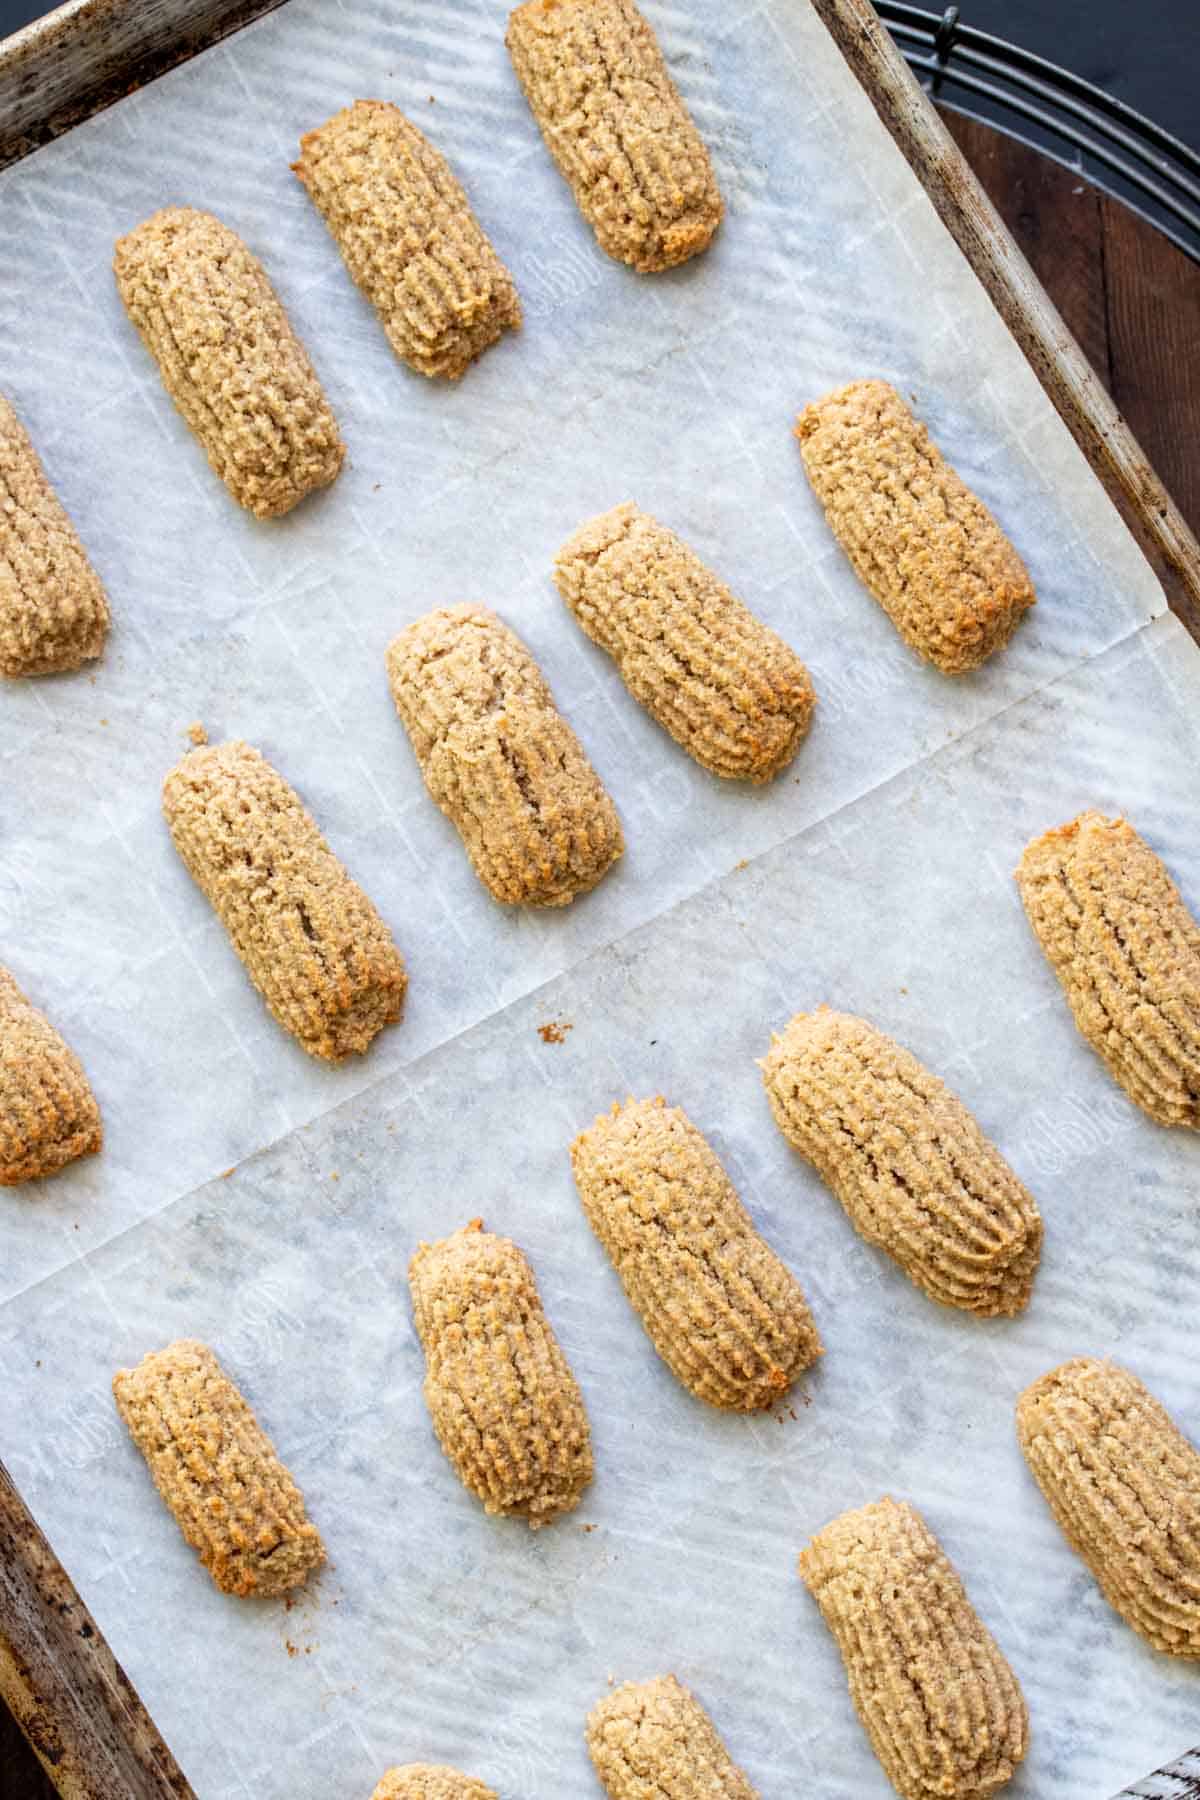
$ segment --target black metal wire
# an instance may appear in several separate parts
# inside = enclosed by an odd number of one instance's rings
[[[1003,40],[962,23],[961,6],[951,5],[942,14],[892,0],[876,0],[877,8],[911,66],[933,97],[1034,145],[1132,207],[1200,263],[1200,155],[1120,101],[1068,71]]]

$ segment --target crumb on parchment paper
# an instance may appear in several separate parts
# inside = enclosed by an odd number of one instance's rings
[[[573,1022],[565,1020],[550,1020],[537,1027],[538,1034],[544,1044],[561,1044],[565,1042],[567,1036],[573,1029]]]
[[[209,743],[208,735],[202,722],[196,719],[187,727],[187,735],[194,747],[201,747]]]

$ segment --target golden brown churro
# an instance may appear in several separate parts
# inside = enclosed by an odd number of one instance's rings
[[[943,458],[926,431],[893,388],[879,380],[856,381],[806,408],[796,425],[806,472],[834,533],[863,583],[886,611],[909,646],[943,673],[954,675],[975,669],[1007,642],[1036,597],[1024,564],[988,510]]]
[[[597,1774],[611,1800],[760,1800],[757,1791],[732,1760],[706,1710],[673,1674],[640,1683],[625,1683],[603,1697],[587,1716],[587,1747]]]
[[[545,142],[605,252],[644,273],[665,270],[706,250],[722,219],[723,207],[708,152],[669,73],[652,29],[631,0],[528,0],[511,14],[506,40],[515,70]]]
[[[411,1764],[388,1770],[373,1792],[372,1800],[499,1800],[492,1788],[448,1766],[438,1765]]]
[[[821,1353],[821,1342],[801,1287],[756,1229],[717,1156],[687,1115],[659,1098],[613,1106],[571,1144],[572,1165],[581,1202],[656,1350],[686,1388],[715,1407],[748,1411],[771,1406]]]
[[[1096,1578],[1109,1604],[1153,1647],[1173,1656],[1200,1659],[1200,1452],[1185,1438],[1163,1407],[1133,1374],[1108,1361],[1079,1357],[1035,1381],[1020,1397],[1017,1410],[1018,1437],[1025,1459],[1066,1538]]]
[[[166,776],[162,804],[173,841],[186,866],[216,911],[250,977],[275,1017],[310,1054],[330,1061],[365,1051],[380,1030],[399,1017],[406,986],[404,963],[382,918],[331,850],[297,794],[256,749],[241,741],[194,749]]]
[[[589,1425],[581,1393],[546,1317],[531,1266],[513,1241],[487,1232],[475,1221],[442,1241],[421,1245],[411,1261],[409,1275],[416,1326],[426,1357],[425,1398],[439,1443],[464,1485],[482,1501],[487,1513],[521,1516],[535,1529],[576,1508],[593,1475]]]
[[[466,194],[443,155],[393,103],[360,99],[302,138],[299,160],[292,166],[326,221],[354,281],[378,313],[394,352],[421,374],[458,380],[472,361],[510,329],[521,326],[521,310],[513,281],[476,219]]]
[[[458,829],[476,872],[496,899],[507,904],[562,906],[595,886],[623,851],[622,831],[612,803],[571,728],[558,711],[537,663],[519,638],[491,611],[481,606],[461,605],[429,613],[409,626],[390,645],[386,660],[393,697],[434,801]]]
[[[1126,820],[1090,811],[1029,843],[1015,875],[1026,914],[1064,990],[1080,1032],[1132,1100],[1160,1124],[1200,1128],[1200,929],[1162,862]]]
[[[887,1776],[903,1800],[981,1800],[1006,1785],[1027,1753],[1029,1733],[1027,1707],[1014,1673],[969,1600],[957,1572],[914,1506],[886,1498],[839,1516],[816,1535],[799,1559],[799,1569],[841,1651],[855,1708]]]
[[[0,1186],[11,1186],[50,1175],[79,1157],[95,1153],[102,1148],[103,1130],[98,1105],[80,1061],[47,1019],[29,1001],[9,972],[0,966]]]
[[[282,1594],[303,1583],[325,1555],[318,1531],[308,1520],[301,1493],[241,1393],[223,1371],[211,1349],[195,1340],[178,1340],[113,1377],[116,1404],[179,1528],[223,1592],[241,1596]]]
[[[612,656],[629,691],[698,763],[716,775],[759,783],[768,781],[790,762],[810,727],[816,697],[807,669],[787,644],[748,609],[681,539],[630,502],[585,523],[560,549],[553,572],[560,593],[588,636]]]
[[[760,1064],[774,1117],[785,1137],[834,1190],[861,1236],[888,1252],[923,1293],[944,1304],[987,1315],[1015,1315],[1027,1305],[1040,1255],[1043,1225],[1034,1200],[958,1098],[905,1049],[860,1019],[825,1008],[794,1016]]]
[[[210,213],[172,206],[157,213],[117,242],[113,266],[119,291],[130,318],[157,364],[168,394],[199,439],[211,465],[238,502],[261,519],[286,513],[309,493],[335,480],[346,452],[317,376],[262,266],[238,236]]]
[[[101,654],[111,619],[106,594],[71,521],[49,481],[34,446],[9,402],[0,394],[0,676],[15,678],[70,671]]]

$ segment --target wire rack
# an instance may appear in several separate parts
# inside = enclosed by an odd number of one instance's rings
[[[1133,208],[1200,263],[1200,155],[1126,105],[1068,71],[1003,40],[964,24],[957,4],[940,13],[892,0],[876,0],[876,7],[923,86],[938,101],[979,118],[1038,147]]]

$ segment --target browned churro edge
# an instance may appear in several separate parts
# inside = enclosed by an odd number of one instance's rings
[[[1027,1306],[1040,1256],[1043,1225],[1035,1202],[962,1102],[911,1053],[861,1019],[823,1007],[810,1014],[796,1014],[759,1064],[773,1115],[784,1136],[834,1190],[859,1234],[891,1255],[917,1287],[937,1302],[983,1315],[1015,1315]]]
[[[723,1800],[759,1800],[758,1792],[733,1762],[708,1713],[673,1674],[638,1683],[626,1682],[603,1697],[588,1714],[586,1744],[596,1773],[610,1800]]]
[[[388,1770],[373,1792],[371,1800],[499,1800],[495,1790],[449,1766],[441,1765],[410,1764]]]
[[[1025,1701],[1013,1671],[970,1602],[958,1574],[915,1507],[888,1497],[836,1518],[814,1537],[799,1559],[799,1570],[842,1654],[852,1700],[877,1756],[901,1800],[984,1800],[1010,1781],[1027,1753],[1030,1729]]]
[[[616,809],[568,723],[558,711],[538,665],[521,640],[488,608],[467,604],[430,612],[406,628],[388,647],[387,666],[392,695],[433,800],[458,830],[476,873],[498,902],[561,907],[595,886],[624,850],[623,837]]]
[[[1200,925],[1189,911],[1162,861],[1127,820],[1090,810],[1027,844],[1015,876],[1026,915],[1065,993],[1079,1031],[1131,1099],[1161,1125],[1200,1129]]]
[[[427,1360],[423,1394],[441,1447],[461,1480],[491,1514],[523,1517],[535,1529],[576,1508],[593,1475],[590,1429],[582,1395],[546,1316],[532,1269],[513,1241],[484,1231],[478,1219],[440,1242],[421,1244],[410,1262],[409,1278],[416,1328]]]
[[[11,1186],[49,1176],[80,1157],[98,1152],[104,1143],[100,1110],[80,1061],[44,1015],[31,1004],[10,973],[0,965],[0,1186]]]
[[[0,674],[11,679],[71,671],[101,655],[111,621],[106,593],[28,435],[8,400],[0,393]]]
[[[1007,643],[1036,596],[1025,566],[989,511],[949,465],[896,391],[884,381],[864,380],[851,383],[804,409],[795,424],[805,469],[830,526],[860,578],[910,646],[944,674],[971,672]]]
[[[724,211],[709,154],[669,73],[653,31],[631,0],[529,0],[511,13],[506,40],[514,68],[548,148],[606,253],[644,273],[668,269],[706,250],[721,221]]]
[[[586,522],[559,550],[553,576],[562,597],[588,636],[612,656],[629,691],[695,760],[715,775],[759,783],[769,781],[791,761],[810,727],[816,698],[806,666],[782,639],[751,612],[679,537],[630,502]]]
[[[1200,1659],[1200,1453],[1135,1375],[1111,1362],[1085,1357],[1068,1361],[1037,1380],[1022,1393],[1017,1408],[1017,1435],[1026,1461],[1064,1535],[1096,1579],[1110,1606],[1155,1649],[1180,1658]]]
[[[175,847],[222,922],[241,961],[275,1018],[311,1054],[329,1061],[365,1051],[379,1031],[399,1017],[407,983],[404,962],[383,919],[334,854],[295,791],[256,749],[240,740],[191,750],[168,774],[163,785],[163,809]]]
[[[300,156],[293,168],[321,213],[357,286],[376,310],[395,353],[422,375],[458,380],[470,364],[507,331],[521,328],[521,310],[513,280],[477,221],[466,194],[443,155],[395,105],[375,100],[358,100],[301,139]]]
[[[239,1390],[225,1374],[211,1349],[197,1340],[179,1340],[113,1376],[113,1393],[119,1410],[185,1540],[198,1554],[218,1588],[231,1595],[271,1597],[301,1585],[326,1555],[318,1532],[308,1519],[300,1491]]]
[[[570,1156],[581,1203],[654,1347],[678,1379],[695,1396],[719,1408],[748,1412],[772,1406],[823,1351],[820,1338],[800,1285],[755,1228],[720,1160],[685,1112],[659,1097],[615,1106],[575,1139]]]
[[[212,214],[188,208],[164,208],[116,242],[114,272],[125,309],[159,369],[165,389],[204,447],[208,460],[239,504],[260,518],[284,515],[311,492],[332,483],[342,467],[346,449],[309,357],[297,337],[263,267],[239,237]]]

